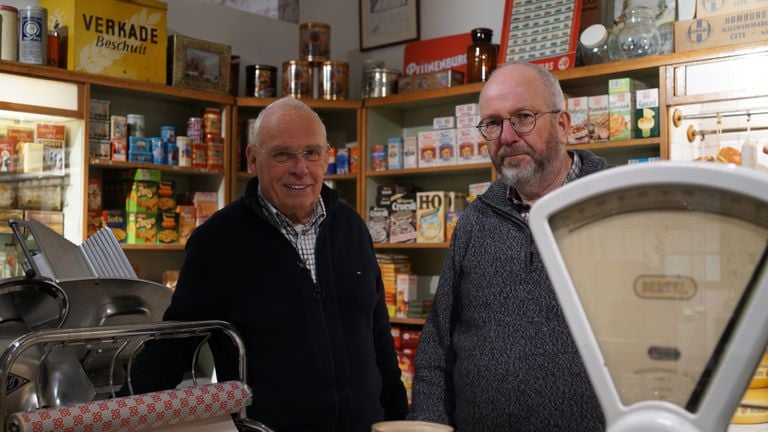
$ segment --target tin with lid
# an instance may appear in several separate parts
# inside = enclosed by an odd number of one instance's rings
[[[306,61],[315,62],[320,62],[329,60],[330,54],[331,28],[329,24],[316,22],[308,22],[300,25],[299,29],[300,33],[299,40],[300,45],[299,50],[301,59]]]
[[[277,67],[263,64],[246,65],[246,97],[277,97]]]
[[[30,6],[25,6],[19,10],[18,15],[19,19],[18,54],[18,61],[22,63],[43,65],[47,65],[47,11],[44,7]]]
[[[321,64],[320,72],[321,76],[320,81],[320,98],[326,100],[343,100],[348,98],[349,82],[349,67],[348,63],[340,61],[326,61]]]
[[[7,5],[0,5],[0,16],[2,19],[2,27],[0,30],[0,59],[4,60],[17,61],[18,59],[18,10],[14,7]]]
[[[283,96],[292,96],[298,98],[307,98],[311,97],[312,85],[312,71],[310,62],[299,60],[287,61],[282,64]]]

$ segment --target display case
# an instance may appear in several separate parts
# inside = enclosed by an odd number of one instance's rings
[[[12,73],[0,68],[2,95],[0,99],[0,242],[0,279],[22,275],[18,262],[18,252],[13,244],[9,220],[38,220],[73,242],[79,242],[83,239],[84,227],[83,210],[85,205],[84,180],[85,175],[83,146],[85,130],[83,105],[85,89],[83,84],[66,80]]]

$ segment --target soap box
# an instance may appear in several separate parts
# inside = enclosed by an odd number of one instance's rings
[[[572,97],[567,99],[567,108],[571,115],[571,123],[568,135],[568,144],[580,144],[589,142],[589,129],[588,106],[588,97]]]
[[[638,90],[635,97],[636,107],[635,111],[636,125],[636,136],[639,138],[659,137],[659,91],[657,87],[652,89]]]

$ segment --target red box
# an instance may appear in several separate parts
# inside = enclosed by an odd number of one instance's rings
[[[16,166],[17,156],[16,151],[16,140],[12,138],[0,138],[0,172],[16,172]]]
[[[408,76],[425,74],[445,70],[456,70],[466,76],[466,54],[468,46],[472,43],[470,31],[460,34],[413,42],[406,44],[404,52],[403,74]]]

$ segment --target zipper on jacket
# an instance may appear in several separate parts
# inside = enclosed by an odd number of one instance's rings
[[[320,301],[324,299],[325,295],[325,290],[322,289],[318,283],[313,281],[313,296],[316,300]],[[297,266],[306,272],[308,277],[312,279],[311,275],[310,270],[306,265],[302,259],[297,259]]]

